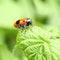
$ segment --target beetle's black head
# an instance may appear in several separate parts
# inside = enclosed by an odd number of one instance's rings
[[[26,22],[27,22],[26,26],[32,25],[32,20],[29,18],[27,18]]]

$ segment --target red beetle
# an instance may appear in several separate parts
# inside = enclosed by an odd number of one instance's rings
[[[15,22],[14,23],[14,27],[19,28],[26,28],[24,27],[32,25],[32,20],[29,18],[22,18],[20,19]]]

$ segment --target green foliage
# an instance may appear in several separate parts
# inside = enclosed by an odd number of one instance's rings
[[[52,60],[60,60],[60,58],[58,59],[58,57],[57,56],[59,56],[59,53],[58,50],[60,50],[59,47],[60,46],[60,41],[59,40],[60,39],[60,29],[59,29],[60,28],[60,0],[0,0],[0,60],[28,60],[26,59],[25,55],[28,57],[28,59],[32,59],[32,56],[34,57],[33,59],[36,59],[37,60],[36,58],[38,58],[39,59],[40,57],[42,58],[41,56],[44,56],[43,58],[46,59],[46,58],[48,59],[49,58],[50,58],[50,55],[56,58],[55,59],[53,58]],[[16,29],[13,29],[14,27],[13,27],[13,24],[15,21],[23,17],[28,17],[28,18],[31,18],[33,22],[33,25],[39,26],[39,27],[32,27],[33,32],[28,29],[27,29],[26,34],[25,34],[25,32],[22,33],[19,31],[18,36],[17,36],[17,44],[20,48],[22,48],[23,50],[19,49],[19,48],[16,48],[14,52],[14,56],[12,55],[12,50],[14,50],[13,48],[14,48],[14,46],[16,42],[15,40],[16,40],[17,31],[18,29],[16,30]],[[47,32],[40,28],[41,27],[45,28],[47,30],[51,32]],[[50,53],[51,52],[51,50],[54,50],[54,53],[52,54],[52,53]],[[24,54],[22,51],[24,51],[25,52],[25,55]],[[17,57],[18,59],[14,58]],[[47,58],[47,55],[48,55],[48,58]],[[47,50],[48,52],[45,51]],[[51,29],[53,27],[53,29]],[[31,45],[30,47],[29,45]],[[32,50],[32,48],[34,49]],[[55,50],[55,48],[57,49]],[[27,50],[25,51],[25,49]],[[31,51],[33,52],[31,53]],[[55,29],[54,26],[55,26]],[[26,39],[24,40],[24,39]],[[49,46],[51,46],[49,47]],[[37,48],[37,47],[39,47]],[[46,48],[48,48],[46,49]],[[41,50],[39,51],[39,50]],[[45,53],[43,54],[43,53]],[[40,55],[40,54],[42,54]],[[46,54],[44,55],[44,54]],[[16,56],[14,57],[14,56]],[[57,27],[57,28],[56,27]],[[59,27],[59,28],[58,27]],[[37,30],[37,31],[36,31]],[[25,35],[24,35],[25,34]],[[5,47],[6,46],[6,47]],[[35,46],[36,46],[36,47]],[[56,50],[57,50],[57,51]],[[36,52],[35,52],[36,51]],[[39,53],[38,52],[39,52]],[[41,52],[41,53],[40,53]],[[32,55],[31,55],[32,54]],[[8,55],[9,55],[9,56]],[[45,56],[46,55],[46,56]],[[45,58],[46,57],[46,58]]]
[[[6,45],[0,45],[0,60],[18,60],[18,58],[17,57],[13,57],[15,56],[7,49]]]
[[[60,44],[60,40],[56,38],[53,38],[53,34],[52,36],[51,33],[43,30],[42,28],[35,26],[33,26],[31,30],[29,29],[26,30],[26,33],[24,30],[23,32],[19,31],[19,33],[18,33],[16,41],[17,41],[17,47],[18,45],[20,49],[21,48],[24,52],[28,59],[29,60],[60,60],[60,52],[59,54],[60,48],[59,49]],[[55,37],[56,37],[56,36],[55,35]]]

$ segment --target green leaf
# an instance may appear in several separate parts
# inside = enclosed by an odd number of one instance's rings
[[[55,41],[52,37],[51,39],[52,36],[50,32],[44,31],[42,28],[35,26],[32,27],[27,29],[23,31],[19,31],[17,37],[16,42],[17,40],[17,46],[19,46],[24,52],[28,59],[29,60],[60,60],[60,52],[59,54],[60,48],[59,49],[60,44],[60,40],[59,39],[55,39]]]

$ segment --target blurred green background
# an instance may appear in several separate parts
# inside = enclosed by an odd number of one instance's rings
[[[60,28],[60,0],[0,0],[0,60],[27,60],[27,59],[24,55],[24,53],[20,50],[22,49],[17,48],[16,51],[15,55],[13,55],[12,51],[16,43],[16,38],[18,31],[18,29],[14,28],[13,23],[17,20],[23,17],[30,18],[33,20],[33,25],[36,25],[43,28],[47,30],[49,30],[53,28]]]

